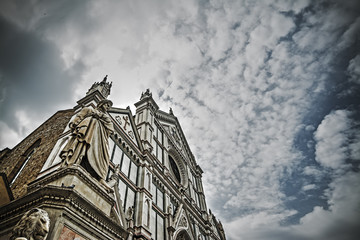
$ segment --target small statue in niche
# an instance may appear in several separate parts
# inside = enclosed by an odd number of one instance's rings
[[[126,214],[126,218],[129,220],[133,220],[134,209],[133,205],[131,208],[130,206],[127,210]]]
[[[132,206],[128,208],[126,212],[126,217],[128,228],[133,228],[134,222],[133,216],[134,214],[134,206]]]
[[[170,204],[167,209],[168,209],[168,213],[171,215],[173,215],[172,207]]]
[[[11,235],[10,240],[46,240],[49,230],[50,224],[50,220],[47,212],[44,210],[38,208],[34,208],[25,213],[20,220],[15,226],[13,230]]]
[[[62,167],[69,166],[76,164],[81,164],[90,174],[101,182],[106,188],[108,190],[110,189],[105,181],[108,169],[110,155],[109,152],[109,137],[114,131],[113,125],[111,120],[106,111],[112,106],[112,102],[106,99],[101,101],[100,101],[95,109],[91,107],[84,107],[69,124],[72,134],[67,144],[61,152],[60,156],[62,160]]]
[[[120,168],[120,164],[116,164],[115,167],[114,171],[110,177],[108,183],[107,183],[110,188],[113,188],[117,183],[118,185],[119,178]]]

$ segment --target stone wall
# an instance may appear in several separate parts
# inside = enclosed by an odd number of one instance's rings
[[[17,145],[1,157],[0,162],[0,171],[5,173],[10,183],[20,168],[23,162],[25,161],[31,147],[39,142],[39,139],[41,139],[39,146],[37,147],[23,170],[11,187],[12,192],[15,199],[24,196],[27,190],[27,184],[35,180],[37,176],[55,144],[59,136],[64,130],[74,112],[71,108],[70,110],[59,111],[52,116]]]

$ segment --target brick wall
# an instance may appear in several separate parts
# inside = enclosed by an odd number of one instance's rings
[[[71,108],[70,110],[59,111],[51,117],[28,136],[12,149],[1,156],[0,165],[0,172],[4,172],[8,178],[8,181],[11,182],[29,153],[29,149],[41,139],[40,143],[31,156],[21,173],[11,187],[12,192],[15,199],[25,195],[27,190],[27,184],[35,180],[56,142],[59,136],[64,130],[74,112]]]

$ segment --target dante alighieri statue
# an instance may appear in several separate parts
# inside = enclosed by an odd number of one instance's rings
[[[106,111],[112,106],[112,102],[106,99],[101,101],[100,101],[95,109],[91,107],[84,107],[69,124],[71,131],[71,136],[68,142],[60,154],[62,161],[62,167],[69,166],[75,164],[79,164],[85,168],[91,175],[97,179],[109,190],[109,188],[105,181],[108,169],[109,159],[109,137],[113,132],[114,130],[112,122]]]

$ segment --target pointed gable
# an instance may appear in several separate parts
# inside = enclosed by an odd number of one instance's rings
[[[196,239],[193,232],[191,228],[191,222],[188,214],[186,210],[185,209],[183,204],[181,204],[174,217],[173,222],[173,226],[172,226],[175,230],[174,236],[178,236],[182,235],[182,232],[186,231],[186,235],[187,235],[192,239]],[[183,238],[186,239],[188,238]]]
[[[156,117],[157,119],[168,136],[169,142],[177,152],[181,154],[187,160],[191,162],[191,164],[196,164],[194,157],[189,147],[179,122],[175,116],[174,115],[171,109],[169,113],[159,110],[156,113]]]
[[[111,108],[108,112],[113,120],[115,129],[129,140],[137,147],[141,150],[142,148],[141,144],[138,143],[140,143],[140,139],[137,131],[131,111],[129,108],[125,109],[117,108]]]

